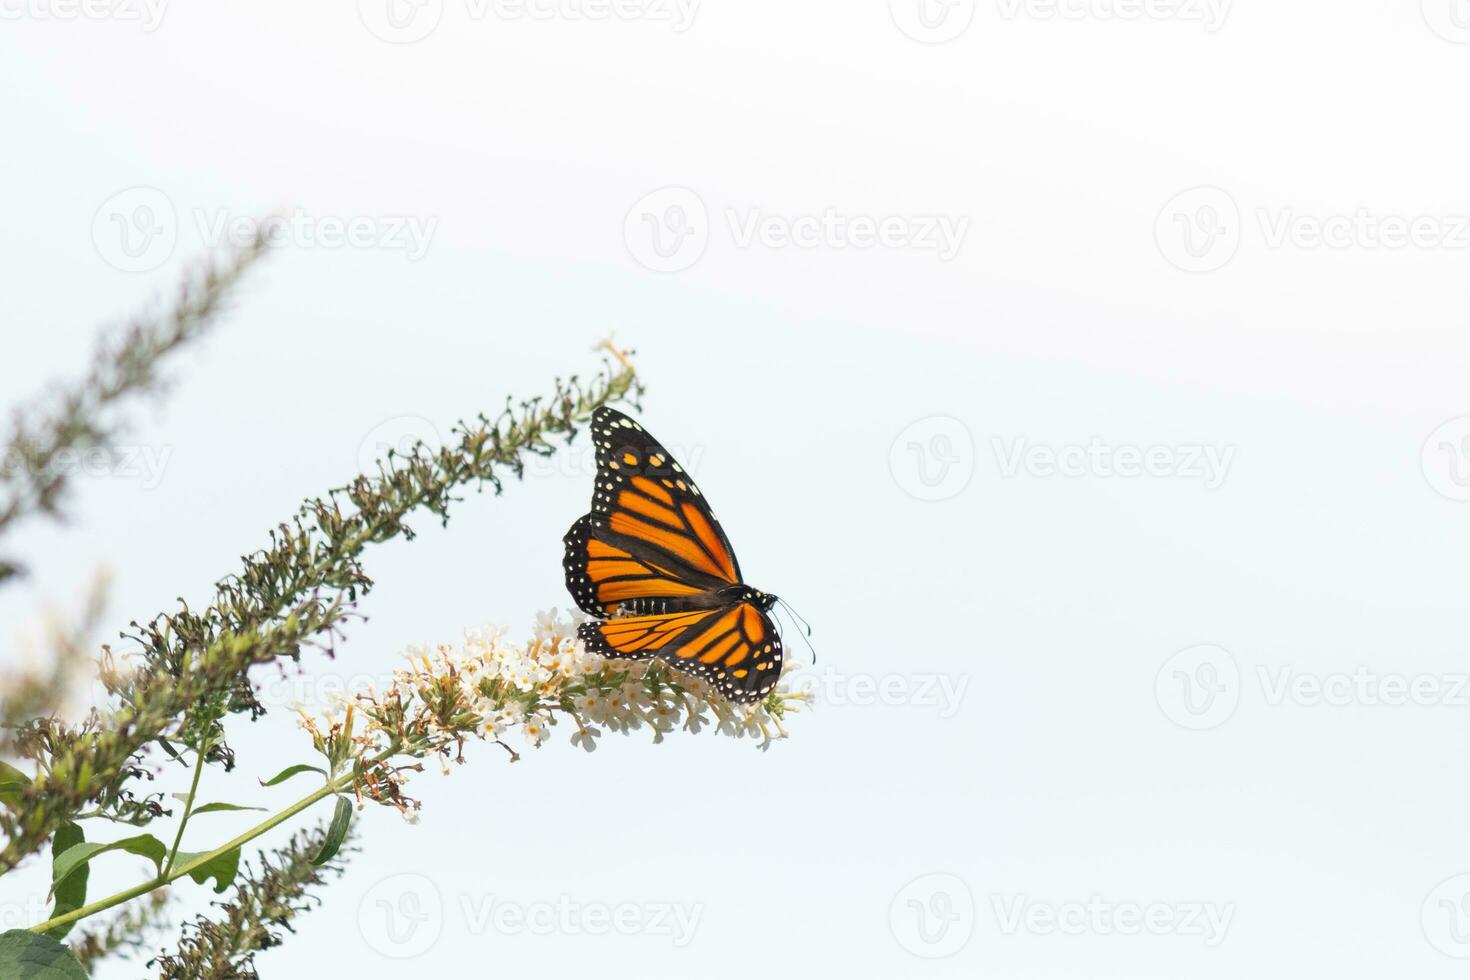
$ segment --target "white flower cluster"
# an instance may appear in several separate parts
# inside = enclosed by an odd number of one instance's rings
[[[462,645],[409,649],[407,667],[396,672],[387,690],[369,690],[346,699],[316,719],[302,710],[302,725],[334,774],[352,769],[356,797],[394,807],[412,821],[421,805],[403,792],[410,774],[421,771],[420,759],[437,758],[447,774],[450,761],[462,764],[464,744],[476,738],[492,740],[519,757],[504,738],[514,731],[534,747],[546,742],[556,724],[572,723],[571,743],[592,752],[605,732],[625,733],[647,728],[656,742],[680,728],[693,734],[707,728],[724,735],[759,739],[761,749],[787,734],[781,719],[811,699],[783,683],[757,704],[731,704],[710,685],[656,661],[609,660],[588,652],[576,636],[578,620],[553,613],[540,615],[530,640],[510,642],[501,628],[467,629]]]
[[[534,747],[545,742],[560,719],[573,722],[572,743],[592,752],[604,732],[626,733],[648,727],[656,741],[681,728],[694,734],[709,726],[728,736],[761,738],[762,747],[786,734],[780,718],[807,698],[778,687],[766,700],[749,706],[730,704],[706,681],[671,670],[657,661],[611,661],[587,651],[575,634],[582,616],[562,617],[555,611],[539,614],[531,639],[525,643],[508,642],[502,629],[489,627],[466,630],[462,651],[445,651],[476,696],[474,702],[482,736],[496,740],[516,729]]]

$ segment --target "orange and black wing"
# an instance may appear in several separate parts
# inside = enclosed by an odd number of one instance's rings
[[[590,431],[596,448],[597,472],[591,513],[578,520],[565,535],[564,567],[568,589],[582,610],[600,618],[618,613],[660,613],[679,606],[678,602],[742,582],[737,560],[727,538],[693,479],[639,423],[612,409],[603,406],[594,413]]]
[[[654,655],[681,671],[705,678],[730,701],[748,703],[760,700],[773,689],[781,673],[783,650],[780,638],[769,616],[750,603],[741,603],[730,607],[657,615],[630,616],[597,623],[587,623],[579,627],[579,635],[589,650],[610,658],[644,659]]]

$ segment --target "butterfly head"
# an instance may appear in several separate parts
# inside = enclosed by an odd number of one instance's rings
[[[771,610],[778,601],[778,596],[768,594],[744,585],[738,585],[720,589],[713,594],[716,599],[718,605],[729,605],[741,603],[747,603],[755,606],[763,612]]]
[[[758,590],[748,590],[745,600],[753,604],[763,611],[768,611],[772,609],[778,600],[777,596],[765,593]]]

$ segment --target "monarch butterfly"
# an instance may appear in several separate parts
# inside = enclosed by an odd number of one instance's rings
[[[709,680],[728,700],[749,704],[770,693],[781,673],[782,642],[768,613],[778,598],[745,585],[729,542],[699,488],[663,446],[631,418],[604,405],[594,412],[591,425],[597,468],[591,512],[575,522],[564,537],[566,586],[581,609],[599,620],[580,625],[578,634],[590,651],[612,658],[659,658],[678,669]]]

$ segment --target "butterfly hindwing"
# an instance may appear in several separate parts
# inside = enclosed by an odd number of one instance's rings
[[[705,679],[731,701],[749,703],[764,697],[774,686],[781,673],[783,650],[775,625],[763,611],[751,603],[742,602],[728,607],[653,615],[624,617],[580,626],[578,633],[591,651],[608,657],[642,659],[655,655],[680,671]]]
[[[693,632],[697,634],[719,610],[704,609],[687,612],[640,616],[627,616],[601,622],[584,623],[579,628],[579,635],[589,651],[605,657],[627,659],[648,659],[658,654],[670,644],[679,645]]]

